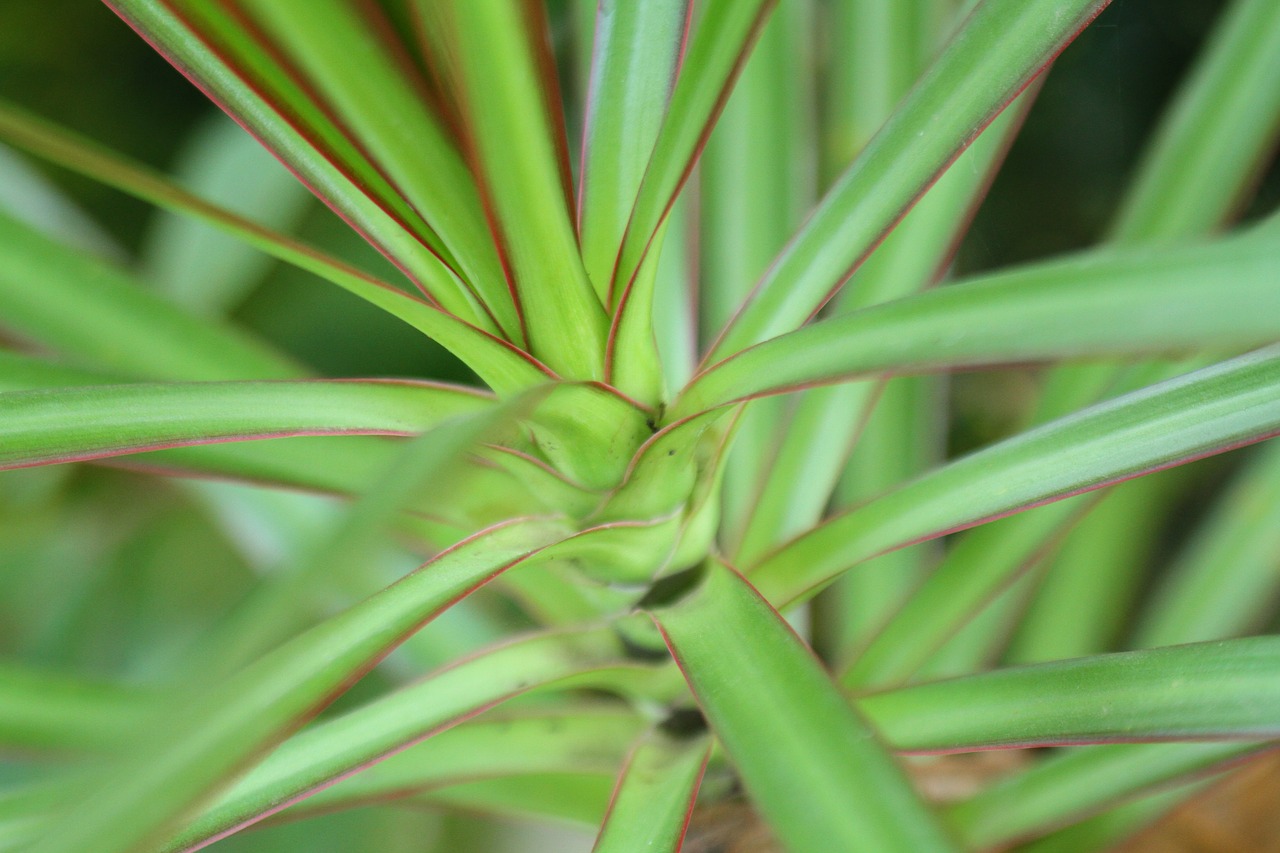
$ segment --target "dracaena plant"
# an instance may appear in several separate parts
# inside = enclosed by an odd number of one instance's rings
[[[545,7],[530,0],[111,0],[107,4],[395,266],[375,275],[269,226],[289,218],[289,188],[234,173],[226,206],[13,105],[0,106],[3,142],[226,234],[378,307],[449,351],[478,377],[475,387],[404,379],[325,380],[223,317],[253,278],[233,243],[172,249],[167,289],[79,247],[65,217],[43,231],[8,213],[0,222],[0,467],[50,466],[51,479],[3,481],[27,489],[43,536],[75,538],[86,502],[58,472],[108,465],[179,480],[175,513],[207,519],[164,568],[196,585],[211,540],[245,566],[272,565],[235,604],[211,602],[205,630],[170,633],[139,684],[105,683],[15,660],[0,671],[0,738],[21,756],[0,799],[0,849],[61,853],[194,850],[256,827],[379,803],[592,826],[597,851],[679,850],[713,849],[716,813],[756,829],[759,849],[825,851],[1101,850],[1280,734],[1280,642],[1256,635],[1280,580],[1280,452],[1260,448],[1146,595],[1135,592],[1144,550],[1188,481],[1148,474],[1280,433],[1280,254],[1280,218],[1229,228],[1280,128],[1280,3],[1232,2],[1159,127],[1103,243],[1084,252],[936,286],[1053,59],[1106,5],[1105,0],[574,0],[551,10],[577,36],[557,55]],[[950,460],[935,447],[946,414],[938,373],[1049,362],[1024,430]],[[948,799],[930,785],[959,752],[1014,754],[1003,774]],[[40,600],[55,615],[81,592],[58,588]],[[374,828],[354,849],[394,849]],[[296,849],[322,849],[302,822]]]

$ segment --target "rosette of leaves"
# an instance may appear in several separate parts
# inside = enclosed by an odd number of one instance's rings
[[[219,315],[235,299],[236,276],[158,294],[126,270],[10,214],[1,215],[0,467],[119,465],[182,481],[230,538],[246,515],[280,545],[273,570],[152,666],[145,686],[95,682],[14,662],[0,683],[0,733],[26,758],[0,801],[0,846],[37,852],[194,850],[259,824],[383,803],[598,825],[595,850],[679,850],[692,817],[744,799],[785,850],[1100,849],[1171,804],[1206,775],[1265,748],[1280,728],[1280,643],[1257,635],[1275,591],[1280,511],[1276,451],[1256,453],[1147,598],[1136,595],[1143,550],[1187,481],[1143,475],[1274,436],[1280,422],[1280,217],[1225,229],[1275,142],[1280,112],[1280,6],[1269,0],[1233,2],[1173,103],[1104,242],[1085,252],[935,286],[1053,59],[1106,5],[1105,0],[832,0],[589,0],[544,5],[514,0],[108,0],[108,5],[395,266],[397,276],[371,274],[12,105],[0,108],[0,138],[17,148],[206,225],[369,302],[446,348],[484,388],[413,380],[321,378]],[[1031,425],[972,454],[944,460],[935,445],[944,413],[937,374],[1046,361]],[[948,802],[929,791],[943,754],[1106,743],[1025,755],[1013,770]],[[299,533],[281,488],[345,497]],[[427,561],[393,573],[406,549]],[[925,543],[973,527],[942,551]]]

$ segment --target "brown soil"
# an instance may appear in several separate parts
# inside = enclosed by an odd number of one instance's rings
[[[1115,849],[1115,853],[1280,853],[1280,753],[1270,752],[1248,763],[1170,812],[1154,824]]]

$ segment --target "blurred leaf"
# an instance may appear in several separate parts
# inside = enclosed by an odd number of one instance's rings
[[[288,809],[284,815],[293,819],[312,812],[389,800],[487,778],[518,777],[541,773],[574,774],[613,774],[625,758],[625,746],[641,732],[641,720],[625,709],[601,705],[570,704],[520,712],[495,713],[452,727],[316,793]]]
[[[229,678],[172,701],[172,706],[140,722],[136,747],[121,754],[115,762],[93,774],[93,797],[70,793],[64,808],[74,814],[74,820],[55,818],[33,850],[43,853],[81,851],[90,848],[109,853],[132,850],[156,842],[180,817],[211,796],[250,766],[255,757],[280,742],[407,636],[453,602],[564,535],[545,521],[523,520],[497,526],[443,554],[399,582],[299,636]]]
[[[177,178],[195,194],[284,233],[293,230],[312,197],[298,180],[263,148],[259,141],[220,114],[199,125],[187,142],[177,169]],[[270,266],[270,260],[255,249],[203,223],[166,211],[158,211],[151,222],[140,256],[140,265],[146,277],[177,303],[204,315],[225,315],[244,298]]]
[[[640,848],[658,853],[680,850],[710,750],[706,738],[682,739],[669,736],[659,730],[647,734],[639,740],[620,775],[609,808],[593,849],[594,853],[626,852]]]
[[[255,821],[356,770],[376,762],[508,698],[549,685],[568,684],[607,686],[628,678],[643,678],[653,666],[628,659],[619,636],[605,627],[538,635],[517,640],[455,663],[436,673],[336,718],[322,722],[287,741],[179,833],[165,849],[181,849]]]
[[[151,293],[129,275],[105,263],[75,251],[0,213],[0,249],[6,261],[0,269],[0,325],[18,336],[35,341],[98,368],[159,378],[186,379],[283,378],[300,376],[302,369],[245,333],[217,320],[197,319]]]
[[[947,809],[948,823],[974,847],[1000,844],[1113,807],[1117,802],[1141,792],[1158,790],[1172,779],[1202,773],[1265,747],[1248,741],[1193,744],[1129,744],[1082,748],[1055,754],[1023,772],[1003,779],[971,798]]]

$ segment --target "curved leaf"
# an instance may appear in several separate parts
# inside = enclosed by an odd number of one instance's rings
[[[406,435],[416,433],[450,415],[481,410],[493,404],[489,398],[473,391],[436,384],[401,381],[314,381],[295,382],[147,383],[0,393],[0,469],[98,458],[175,446],[297,435],[354,434]]]
[[[261,379],[294,378],[306,371],[247,334],[217,320],[195,318],[151,292],[124,271],[58,243],[0,212],[0,313],[0,325],[20,338],[37,341],[56,351],[99,368],[162,379],[217,380],[248,378]]]
[[[287,741],[166,845],[165,850],[187,850],[254,822],[313,792],[511,697],[546,686],[569,681],[586,686],[609,686],[621,677],[646,676],[653,666],[628,659],[622,639],[608,627],[537,635],[508,643],[457,663],[342,716],[321,723]]]
[[[194,216],[243,240],[270,255],[312,273],[385,310],[440,343],[473,368],[490,387],[499,392],[518,391],[545,381],[551,372],[515,346],[306,245],[280,235],[192,195],[156,173],[11,106],[0,103],[0,136],[36,155],[166,209]]]
[[[136,747],[92,775],[92,797],[69,791],[65,808],[75,811],[75,820],[54,816],[42,838],[31,849],[40,853],[77,853],[89,849],[110,853],[123,853],[155,843],[182,816],[249,766],[256,755],[272,747],[334,699],[342,690],[403,640],[453,602],[565,535],[556,525],[540,520],[518,520],[490,529],[453,548],[390,587],[304,633],[229,678],[197,689],[195,695],[178,698],[139,727]]]
[[[573,704],[519,712],[491,713],[436,734],[423,742],[361,771],[295,804],[281,815],[288,818],[394,799],[488,778],[518,777],[536,774],[613,774],[624,761],[626,745],[642,732],[642,720],[634,713],[620,707],[601,704],[591,705]]]
[[[783,607],[818,590],[851,566],[883,552],[969,526],[1022,509],[1279,434],[1280,430],[1280,347],[1258,351],[1116,399],[1011,438],[938,469],[851,512],[837,516],[780,548],[756,566],[751,578],[774,605]]]
[[[826,320],[756,346],[708,368],[693,380],[667,417],[673,418],[755,397],[881,373],[905,373],[1102,354],[1146,353],[1198,347],[1255,345],[1280,340],[1280,217],[1243,234],[1204,245],[1101,251],[996,274]]]
[[[911,205],[979,133],[1109,1],[1105,0],[986,0],[971,14],[943,52],[854,163],[848,168],[776,260],[709,354],[712,362],[760,341],[797,328],[815,314]]]

